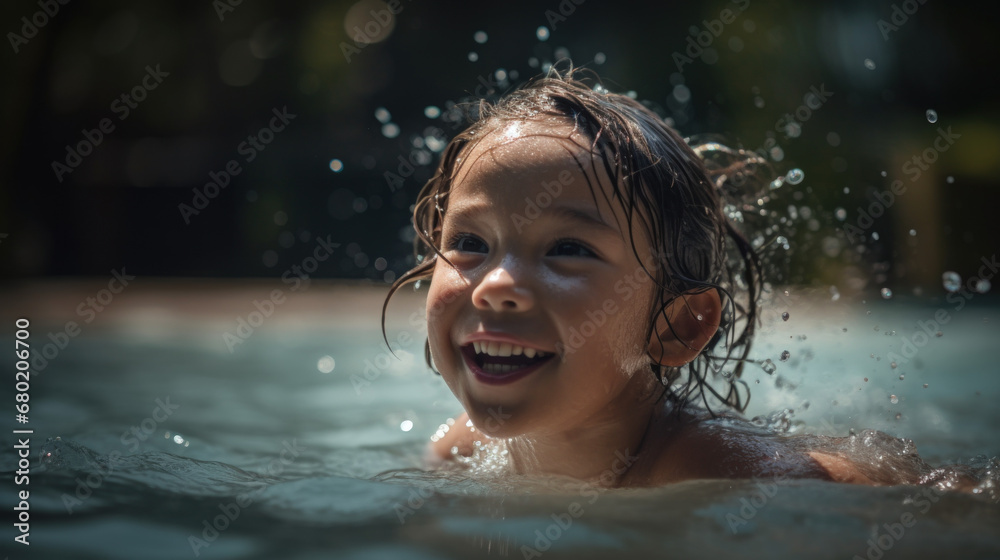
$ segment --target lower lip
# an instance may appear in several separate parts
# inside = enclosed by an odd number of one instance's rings
[[[494,374],[488,373],[483,370],[476,364],[475,357],[475,352],[471,346],[466,346],[461,350],[466,363],[469,368],[473,373],[477,380],[485,384],[494,385],[504,385],[512,383],[521,379],[536,371],[551,360],[551,358],[524,368],[501,374]]]

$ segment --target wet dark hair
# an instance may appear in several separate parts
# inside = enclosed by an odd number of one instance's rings
[[[728,200],[761,184],[764,161],[754,154],[713,143],[692,146],[654,112],[628,96],[608,92],[599,83],[592,88],[572,67],[563,72],[553,69],[546,76],[536,78],[492,103],[481,101],[470,109],[471,126],[450,140],[434,175],[420,191],[413,213],[417,264],[392,284],[383,306],[382,321],[384,338],[386,308],[394,292],[410,282],[430,278],[439,257],[450,264],[440,251],[441,228],[455,171],[463,155],[487,133],[510,121],[553,116],[562,117],[589,141],[593,160],[599,160],[613,183],[613,197],[625,210],[633,253],[658,288],[649,317],[646,340],[653,335],[658,317],[667,318],[668,305],[683,292],[696,293],[717,289],[724,304],[720,327],[697,358],[684,366],[670,367],[652,362],[651,371],[665,388],[658,398],[667,397],[681,408],[700,400],[710,412],[709,395],[727,406],[743,412],[749,401],[749,389],[740,377],[751,347],[761,292],[761,264],[757,253],[727,216],[741,217],[740,206],[727,205]],[[635,223],[647,234],[657,267],[651,271],[639,256],[631,231]],[[428,342],[424,349],[427,363],[432,367]]]

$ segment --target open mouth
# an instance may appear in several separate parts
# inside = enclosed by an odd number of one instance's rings
[[[485,341],[478,341],[462,347],[462,352],[473,373],[481,380],[487,383],[495,384],[511,382],[533,372],[553,357],[553,353],[545,352],[508,343]]]

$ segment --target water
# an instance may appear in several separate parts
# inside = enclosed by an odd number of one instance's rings
[[[960,275],[953,271],[947,271],[942,274],[942,286],[949,292],[956,292],[962,287],[962,280]]]
[[[866,487],[807,480],[700,480],[654,489],[603,490],[564,480],[523,480],[419,469],[426,440],[459,407],[441,380],[422,365],[423,332],[408,319],[419,303],[409,293],[391,307],[389,337],[404,362],[390,361],[377,328],[380,290],[330,287],[317,284],[308,293],[292,298],[230,355],[221,336],[259,289],[224,297],[225,290],[158,298],[135,289],[91,324],[32,380],[31,556],[5,542],[4,549],[26,558],[193,558],[193,542],[201,558],[524,558],[528,546],[549,558],[664,557],[794,557],[840,558],[865,557],[869,538],[892,546],[886,558],[995,557],[1000,553],[1000,507],[987,496],[937,492],[933,486]],[[764,323],[754,356],[761,361],[790,356],[772,376],[752,367],[744,374],[753,391],[748,417],[761,416],[759,424],[795,434],[857,435],[842,444],[893,457],[912,453],[911,439],[923,459],[935,465],[976,459],[979,470],[1000,451],[994,428],[1000,421],[994,354],[1000,312],[980,298],[958,312],[911,358],[891,369],[889,355],[920,330],[913,325],[934,317],[935,308],[908,304],[902,296],[861,305],[831,300],[825,290],[811,297],[800,291],[793,320]],[[14,445],[9,435],[0,457],[3,496],[13,496]],[[75,308],[50,302],[55,311],[47,327],[37,317],[32,340],[40,343],[65,320],[58,310]],[[898,336],[872,335],[876,324]],[[888,432],[884,442],[866,428]],[[916,523],[896,533],[903,520]]]

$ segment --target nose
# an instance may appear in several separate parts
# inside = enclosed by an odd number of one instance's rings
[[[497,311],[512,311],[523,312],[532,309],[535,304],[535,298],[531,289],[512,275],[506,266],[498,266],[487,274],[474,290],[472,296],[474,304],[478,309]]]

